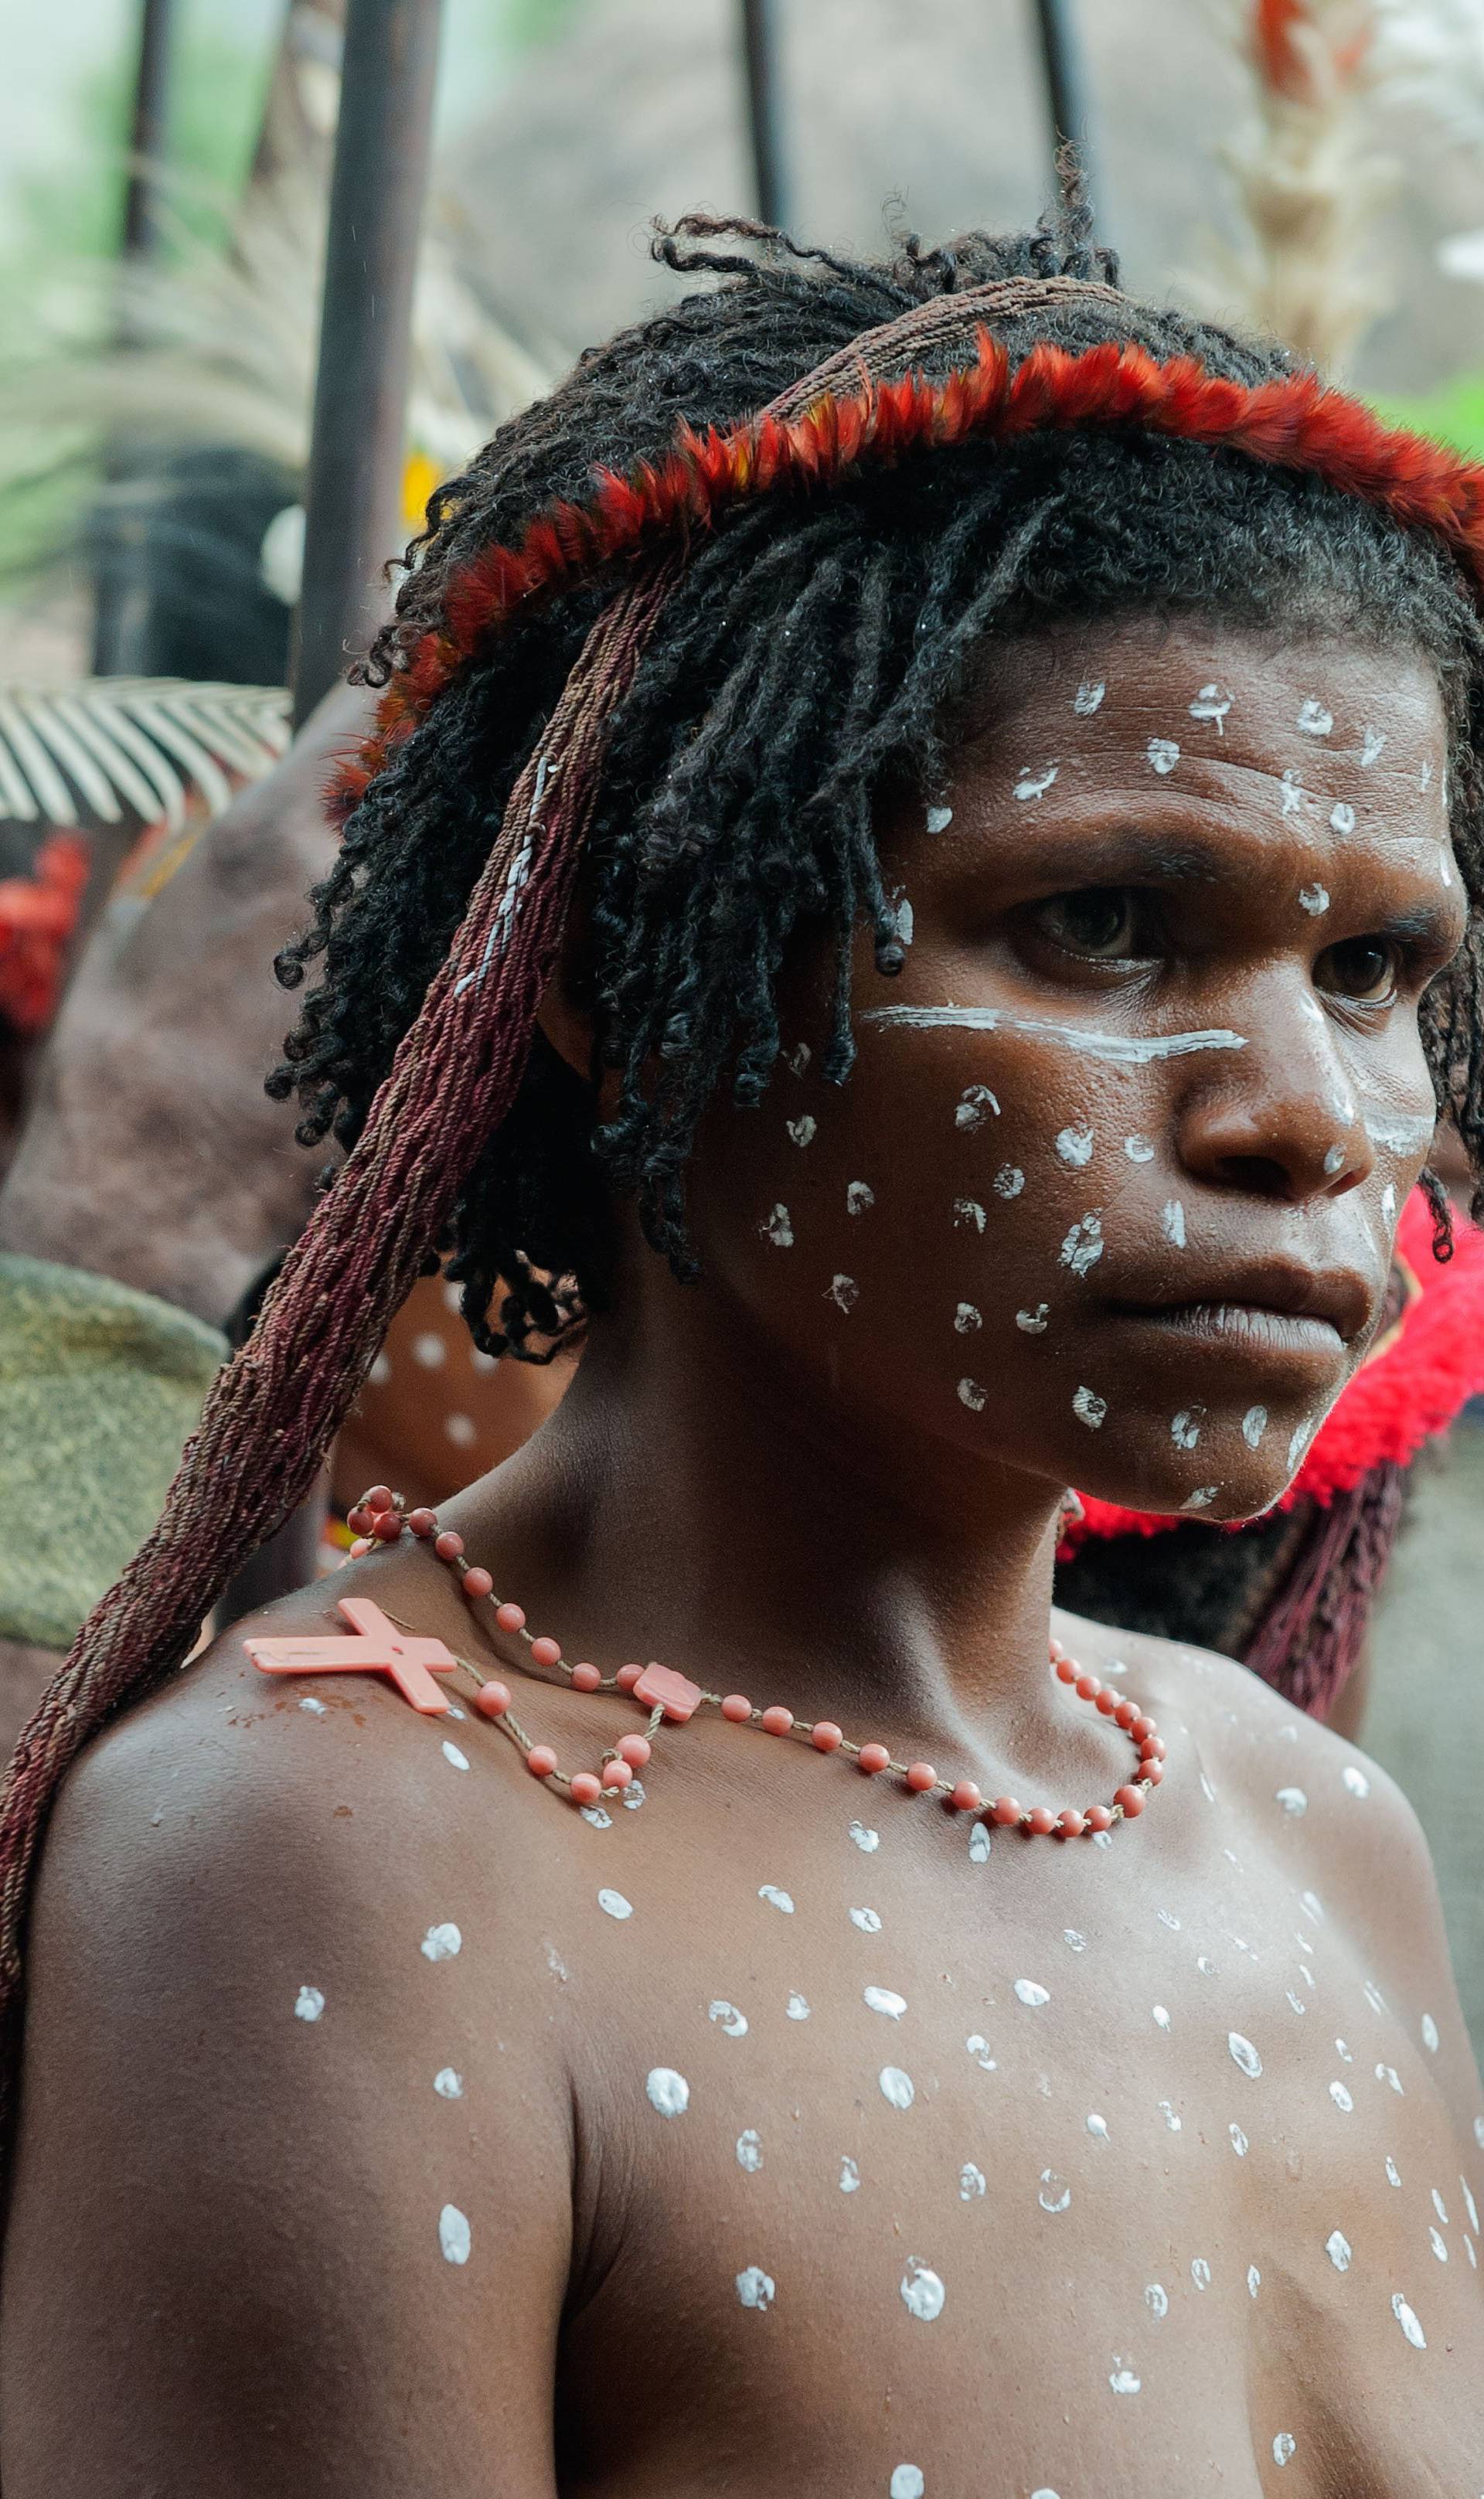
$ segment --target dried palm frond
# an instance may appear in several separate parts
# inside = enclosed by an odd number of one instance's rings
[[[1323,370],[1338,368],[1389,300],[1376,276],[1370,226],[1396,189],[1396,170],[1371,145],[1371,103],[1384,74],[1376,53],[1377,0],[1242,0],[1227,14],[1252,77],[1258,120],[1253,136],[1222,152],[1236,184],[1249,238],[1244,249],[1221,253],[1222,304]]]
[[[59,687],[0,684],[0,824],[24,824],[46,833],[57,827],[137,824],[179,830],[191,815],[214,815],[227,805],[236,788],[266,773],[286,751],[290,736],[288,697],[282,689],[190,683],[182,680],[109,677]]]

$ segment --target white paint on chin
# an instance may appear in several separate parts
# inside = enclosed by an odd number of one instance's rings
[[[1113,1064],[1139,1065],[1212,1051],[1233,1051],[1246,1048],[1246,1037],[1222,1027],[1154,1035],[1127,1035],[1042,1019],[1017,1016],[994,1007],[899,1006],[868,1009],[859,1021],[885,1028],[926,1029],[1004,1030],[1063,1045],[1084,1056]]]

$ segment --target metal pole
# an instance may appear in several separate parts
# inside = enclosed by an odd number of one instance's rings
[[[775,0],[742,0],[742,36],[748,97],[749,134],[758,215],[768,225],[781,226],[787,224],[787,200],[779,113],[777,30]]]
[[[158,168],[165,155],[174,0],[144,0],[130,144],[131,161],[124,206],[122,247],[125,258],[148,256],[158,244]]]
[[[1053,161],[1063,142],[1070,142],[1077,149],[1084,174],[1090,173],[1090,138],[1085,73],[1081,45],[1073,16],[1074,0],[1034,0],[1050,114]]]
[[[339,110],[332,178],[319,356],[306,498],[306,544],[293,686],[295,726],[301,725],[346,667],[347,646],[363,640],[377,612],[380,568],[403,544],[401,496],[414,279],[428,170],[441,0],[349,0],[346,14]]]
[[[153,256],[159,245],[160,171],[166,153],[174,0],[143,0],[130,137],[130,152],[120,238],[121,284],[115,341],[125,350],[136,342],[136,308],[130,285],[131,272]],[[150,600],[143,570],[144,515],[129,504],[129,486],[137,462],[126,443],[108,448],[104,464],[106,491],[101,511],[93,628],[93,673],[102,675],[135,672],[141,666],[147,637]]]

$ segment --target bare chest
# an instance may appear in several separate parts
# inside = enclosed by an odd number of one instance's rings
[[[558,2385],[564,2490],[887,2493],[901,2499],[983,2490],[1040,2499],[1276,2490],[1325,2499],[1407,2499],[1484,2488],[1484,2308],[1477,2270],[1479,2176],[1436,2097],[1420,2014],[1362,1964],[1332,1906],[1278,1867],[1217,1855],[1193,1881],[1128,1844],[1100,1853],[997,1841],[986,1857],[876,1797],[802,1823],[725,1813],[679,1835],[636,1812],[593,1837],[570,1890],[553,1898],[544,1945],[584,2103],[573,2294]]]

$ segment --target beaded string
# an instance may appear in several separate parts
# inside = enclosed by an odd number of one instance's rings
[[[1056,1678],[1130,1736],[1136,1752],[1136,1775],[1108,1801],[1081,1808],[1023,1807],[1008,1795],[986,1802],[974,1780],[946,1780],[926,1762],[899,1763],[881,1742],[855,1743],[833,1720],[803,1721],[781,1704],[758,1708],[743,1694],[719,1695],[665,1671],[629,1663],[607,1677],[591,1662],[567,1663],[557,1639],[531,1633],[521,1606],[496,1597],[490,1571],[469,1563],[458,1531],[440,1527],[436,1511],[424,1505],[408,1509],[402,1496],[376,1484],[348,1512],[353,1559],[411,1532],[453,1573],[468,1604],[492,1604],[496,1628],[526,1644],[532,1667],[545,1675],[560,1671],[577,1692],[633,1695],[649,1674],[661,1673],[684,1694],[683,1709],[654,1700],[645,1735],[627,1734],[604,1751],[597,1770],[563,1771],[553,1746],[533,1739],[513,1713],[510,1688],[462,1657],[458,1661],[474,1680],[473,1707],[516,1743],[532,1775],[567,1794],[579,1808],[593,1809],[604,1794],[621,1794],[652,1760],[654,1739],[666,1718],[712,1706],[731,1724],[754,1726],[776,1737],[800,1737],[822,1754],[843,1754],[866,1776],[895,1775],[910,1793],[938,1796],[957,1812],[978,1816],[999,1827],[1066,1839],[1103,1833],[1143,1813],[1149,1793],[1163,1781],[1167,1748],[1154,1721],[1134,1702],[1079,1666],[1054,1637],[1049,1641],[1049,1662]]]

